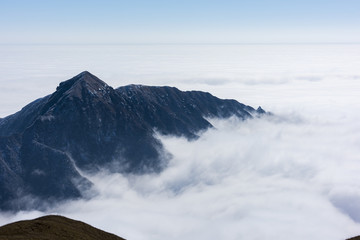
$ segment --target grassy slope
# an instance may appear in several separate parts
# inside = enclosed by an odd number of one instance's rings
[[[82,222],[74,220],[60,216],[51,215],[42,217],[32,220],[21,221],[13,223],[0,227],[0,240],[24,240],[22,239],[31,240],[66,240],[70,239],[79,240],[125,240],[113,234],[111,234],[100,230]]]

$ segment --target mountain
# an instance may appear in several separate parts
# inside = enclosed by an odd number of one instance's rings
[[[346,239],[347,240],[360,240],[360,236],[355,236],[357,237],[354,237]]]
[[[83,239],[90,240],[124,240],[124,239],[113,234],[108,233],[93,227],[89,225],[82,222],[70,219],[65,217],[53,215],[49,215],[35,219],[16,222],[0,227],[0,240],[21,240],[25,239],[48,240],[48,239],[55,240],[63,240],[74,239],[79,240]]]
[[[0,119],[0,209],[21,209],[26,207],[37,208],[45,202],[54,202],[65,199],[83,197],[83,191],[91,187],[91,183],[81,172],[95,172],[102,168],[108,168],[115,172],[138,174],[146,172],[159,172],[166,167],[167,163],[171,157],[153,133],[181,136],[191,139],[197,139],[199,131],[212,127],[207,117],[227,118],[234,115],[242,120],[266,113],[260,106],[257,110],[233,100],[222,100],[206,92],[194,91],[183,92],[173,87],[154,87],[139,85],[131,85],[114,89],[92,74],[86,71],[66,81],[61,82],[54,93],[34,101],[15,114]]]

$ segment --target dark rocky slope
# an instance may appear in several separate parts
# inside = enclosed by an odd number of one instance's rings
[[[26,239],[47,240],[67,240],[71,239],[78,240],[124,240],[124,239],[113,234],[108,233],[93,227],[85,223],[60,216],[50,215],[51,216],[46,216],[32,220],[28,220],[16,222],[0,227],[0,240],[22,240]]]
[[[112,171],[127,173],[159,172],[164,168],[170,157],[163,148],[160,141],[154,137],[154,130],[166,135],[183,136],[193,140],[199,131],[212,126],[205,118],[214,117],[226,118],[234,115],[242,119],[265,113],[261,108],[255,109],[233,100],[221,100],[206,92],[192,91],[184,92],[172,87],[155,87],[136,85],[131,85],[114,89],[87,71],[59,84],[54,93],[30,103],[20,111],[10,116],[0,119],[0,209],[14,209],[29,206],[28,198],[22,198],[28,196],[48,202],[64,199],[82,197],[82,191],[92,185],[79,171],[96,171],[101,168],[111,166]],[[33,201],[33,207],[37,207],[37,201]]]
[[[354,237],[346,239],[347,240],[360,240],[360,236],[355,236],[357,237]]]

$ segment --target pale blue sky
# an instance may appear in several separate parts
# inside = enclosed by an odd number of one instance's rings
[[[360,42],[360,0],[247,0],[243,1],[223,0],[133,0],[129,1],[119,0],[81,0],[77,1],[63,0],[0,0],[0,43],[31,43],[68,44],[75,43],[79,44],[106,43],[267,43],[290,42]]]

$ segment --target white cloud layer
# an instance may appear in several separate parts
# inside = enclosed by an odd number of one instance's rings
[[[181,138],[159,136],[165,147],[174,156],[168,168],[159,175],[125,176],[103,172],[91,177],[98,195],[90,200],[71,201],[45,212],[20,212],[13,215],[4,213],[0,215],[0,225],[16,220],[31,218],[51,213],[56,213],[87,222],[95,226],[132,240],[155,239],[237,239],[319,239],[338,240],[360,234],[360,120],[359,77],[360,47],[356,46],[246,46],[230,48],[224,47],[200,47],[180,48],[186,53],[180,53],[167,46],[163,53],[155,46],[150,54],[150,48],[138,47],[135,55],[128,55],[129,64],[120,55],[103,60],[111,66],[97,65],[95,59],[90,65],[96,70],[88,69],[106,81],[121,76],[125,82],[108,82],[114,86],[123,85],[132,79],[141,79],[141,83],[160,85],[174,85],[184,89],[197,89],[209,91],[220,97],[234,98],[252,106],[261,105],[266,109],[274,112],[277,116],[250,120],[243,122],[233,118],[227,120],[211,119],[216,128],[204,132],[198,140],[190,142]],[[48,74],[39,82],[56,73],[60,77],[60,72],[49,69],[43,71]],[[69,72],[77,71],[61,62],[57,63]],[[128,70],[114,70],[122,62]],[[151,62],[151,57],[163,61]],[[3,74],[14,79],[15,75]],[[115,63],[108,59],[118,59]],[[79,68],[87,67],[79,63]],[[37,75],[30,75],[34,80]],[[144,57],[139,60],[145,50]]]
[[[33,212],[19,213],[14,216],[0,217],[2,223],[12,220],[33,217],[53,212],[84,221],[129,239],[139,240],[146,239],[278,239],[325,239],[343,239],[360,233],[360,181],[359,146],[360,140],[358,124],[347,122],[332,122],[294,117],[290,120],[283,117],[268,117],[261,119],[255,119],[242,122],[234,118],[227,120],[211,120],[216,128],[203,133],[200,139],[190,142],[182,138],[160,137],[166,148],[175,156],[168,168],[159,175],[125,176],[103,172],[91,177],[99,195],[91,200],[74,201],[61,205],[45,213]]]

